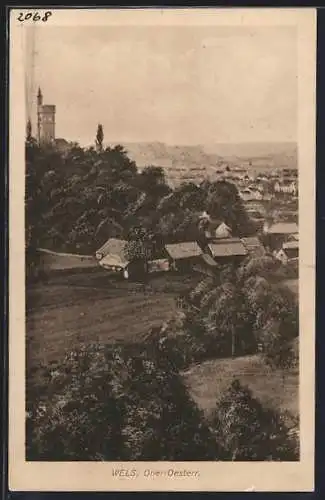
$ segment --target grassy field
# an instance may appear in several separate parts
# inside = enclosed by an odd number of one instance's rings
[[[176,310],[176,297],[183,291],[192,285],[196,278],[187,279],[182,276],[155,276],[146,284],[128,282],[111,277],[107,272],[99,268],[76,273],[55,274],[49,278],[48,282],[28,286],[26,303],[27,311],[26,327],[27,345],[27,363],[29,368],[41,361],[46,363],[52,360],[60,360],[69,349],[75,347],[81,342],[112,342],[118,340],[141,340],[151,327],[159,326],[174,315]]]
[[[184,379],[190,391],[193,398],[201,408],[208,414],[214,407],[224,389],[228,387],[233,379],[238,379],[244,385],[249,387],[252,391],[254,396],[258,398],[263,403],[276,409],[290,412],[293,416],[298,416],[299,410],[299,397],[298,393],[299,379],[297,371],[285,372],[278,370],[272,370],[265,365],[260,355],[254,355],[231,359],[223,359],[207,361],[199,365],[193,366],[183,374]]]
[[[110,343],[115,341],[132,340],[142,341],[150,328],[161,325],[165,321],[173,317],[176,311],[176,298],[203,278],[199,275],[189,277],[167,274],[152,276],[146,284],[120,280],[111,276],[98,266],[94,268],[51,274],[47,282],[28,285],[26,292],[26,309],[27,371],[41,363],[62,360],[66,352],[75,347],[81,342],[93,342]],[[233,359],[212,360],[192,367],[182,375],[194,399],[203,410],[208,413],[213,409],[222,391],[231,384],[232,379],[238,378],[242,384],[247,385],[262,402],[278,409],[286,410],[294,415],[298,415],[298,374],[293,372],[284,375],[279,371],[272,371],[266,367],[259,355]],[[298,280],[289,280],[288,286],[298,292]]]

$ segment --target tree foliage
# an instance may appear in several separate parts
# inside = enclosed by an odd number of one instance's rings
[[[94,252],[105,240],[113,236],[127,237],[130,230],[135,227],[142,227],[152,232],[161,243],[194,240],[201,241],[203,233],[199,216],[202,211],[209,209],[213,215],[225,220],[233,229],[235,234],[249,234],[252,229],[250,221],[239,197],[235,186],[227,182],[202,183],[199,187],[192,183],[184,184],[173,190],[167,186],[163,168],[151,165],[139,172],[135,163],[128,158],[127,151],[121,146],[103,148],[103,129],[99,123],[96,138],[97,147],[83,148],[76,144],[72,144],[64,151],[60,151],[53,145],[39,147],[34,139],[26,140],[26,230],[30,237],[27,241],[37,246],[42,246],[59,251],[76,251],[84,253]]]
[[[100,152],[101,150],[102,152],[104,136],[103,128],[102,124],[98,124],[96,136],[96,146]]]
[[[223,393],[221,399],[217,402],[215,411],[212,420],[212,427],[214,428],[217,441],[224,443],[225,460],[238,461],[252,460],[257,461],[267,460],[278,461],[292,461],[300,459],[297,442],[287,426],[282,415],[262,405],[260,401],[255,398],[247,387],[242,386],[238,380],[234,380],[228,390]]]
[[[33,460],[214,460],[218,455],[217,444],[200,411],[190,397],[175,367],[159,343],[150,345],[151,350],[137,346],[107,347],[96,345],[84,346],[68,354],[63,363],[51,367],[42,377],[47,390],[31,389],[28,395],[28,409],[29,415],[27,427],[28,459]]]

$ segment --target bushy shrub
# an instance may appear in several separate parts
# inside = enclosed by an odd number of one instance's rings
[[[231,267],[224,269],[222,278],[206,279],[197,285],[193,290],[182,297],[182,307],[186,317],[182,329],[182,334],[172,339],[168,337],[168,341],[174,352],[179,354],[179,367],[182,368],[191,363],[217,357],[240,356],[247,354],[253,354],[261,350],[271,358],[278,358],[280,366],[291,366],[291,351],[285,347],[293,340],[298,337],[299,329],[299,319],[297,298],[294,292],[280,283],[274,282],[272,278],[279,268],[279,263],[272,257],[246,259],[237,270]]]
[[[214,430],[217,441],[223,443],[223,460],[240,461],[250,460],[259,461],[265,460],[280,461],[292,461],[299,460],[299,453],[298,426],[296,425],[289,429],[285,422],[284,416],[269,408],[264,407],[252,394],[249,389],[241,385],[238,380],[234,380],[228,390],[225,391],[217,405],[211,420],[211,425]]]
[[[173,362],[165,351],[163,345],[150,343],[146,348],[140,346],[106,347],[91,345],[70,353],[60,366],[54,366],[42,375],[43,384],[47,386],[47,391],[29,391],[27,427],[27,460],[204,460],[215,459],[219,456],[216,442],[204,420],[200,411],[190,397]]]

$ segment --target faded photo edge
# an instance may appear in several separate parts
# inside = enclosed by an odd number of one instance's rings
[[[316,9],[288,9],[288,16],[292,15],[293,22],[298,28],[298,118],[299,204],[300,258],[299,264],[300,324],[300,399],[301,457],[298,463],[242,462],[127,462],[121,463],[67,462],[57,463],[25,461],[25,282],[24,180],[24,139],[25,129],[24,70],[22,26],[15,20],[16,11],[12,11],[9,48],[10,62],[10,82],[9,165],[10,171],[9,202],[9,487],[11,491],[223,491],[314,491],[314,417],[315,397],[314,393],[315,363],[315,211],[316,85]],[[255,24],[260,15],[261,25],[281,22],[280,9],[272,9],[268,14],[260,9],[248,9],[252,12],[242,11],[236,22],[250,24],[250,14],[255,15]],[[113,477],[113,469],[121,466],[137,472],[134,479],[118,479]],[[223,9],[215,14],[217,23],[218,16],[226,25],[228,11]],[[167,471],[153,479],[146,476],[146,471]],[[140,23],[141,13],[124,12],[124,16],[139,16]],[[74,22],[78,24],[78,13],[76,9]],[[148,23],[149,10],[144,13]],[[61,10],[60,17],[64,18],[65,12]],[[159,22],[156,14],[153,23]],[[83,10],[83,21],[87,13]],[[176,473],[188,470],[182,475]],[[114,19],[114,10],[110,14]],[[191,18],[195,15],[192,9]],[[188,11],[184,11],[185,19]],[[102,16],[99,10],[97,16]]]

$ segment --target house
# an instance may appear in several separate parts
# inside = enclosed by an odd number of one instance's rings
[[[247,188],[245,189],[243,189],[239,194],[242,200],[245,201],[250,201],[255,199],[251,190],[252,189]]]
[[[127,242],[128,241],[120,239],[114,238],[110,238],[97,250],[95,255],[97,260],[101,260],[102,259],[108,255],[116,255],[121,256],[125,253],[124,252]]]
[[[192,266],[200,261],[203,254],[202,250],[196,241],[192,241],[190,242],[183,242],[165,245],[165,250],[168,256],[169,261],[171,269],[178,270],[185,270],[192,269]]]
[[[277,193],[285,193],[295,195],[297,194],[297,186],[295,181],[285,179],[285,180],[275,182],[274,187],[274,191]]]
[[[279,260],[284,264],[287,264],[298,261],[299,257],[299,243],[296,241],[291,241],[283,244],[281,249],[275,253],[275,257]]]
[[[68,141],[63,138],[55,138],[54,140],[55,148],[62,152],[67,152],[72,146]]]
[[[256,256],[263,256],[265,253],[265,249],[262,243],[259,239],[258,237],[254,236],[250,237],[244,237],[240,239],[243,243],[249,255]]]
[[[223,221],[220,225],[220,222],[217,227],[214,230],[213,234],[213,238],[218,238],[216,239],[222,238],[226,238],[231,237],[232,233],[232,231],[230,227],[226,224]]]
[[[289,236],[298,235],[299,231],[297,223],[287,222],[279,222],[274,224],[270,224],[266,221],[264,225],[263,230],[265,237],[265,241],[267,245],[273,250],[280,250],[284,242],[288,240]]]
[[[162,258],[158,259],[148,261],[148,268],[147,266],[148,273],[156,273],[165,272],[169,271],[170,267],[170,263],[168,259]]]
[[[108,254],[99,261],[99,265],[103,268],[111,272],[119,274],[123,274],[122,275],[124,279],[128,279],[130,276],[130,262],[117,255],[114,255]]]
[[[232,263],[240,262],[248,253],[242,241],[238,238],[227,238],[221,239],[221,238],[207,244],[207,253],[209,253],[217,263],[221,264]]]
[[[263,194],[258,188],[254,186],[251,186],[245,189],[240,192],[240,196],[243,201],[249,201],[262,200],[263,198]]]
[[[209,218],[203,218],[201,215],[201,223],[203,223],[204,233],[206,239],[225,238],[230,237],[232,233],[231,228],[226,224],[223,221]]]
[[[127,257],[125,253],[125,249],[127,241],[114,238],[110,238],[96,253],[96,258],[99,262],[99,265],[103,268],[107,270],[118,274],[122,274],[125,279],[128,279],[130,276],[130,262]]]

